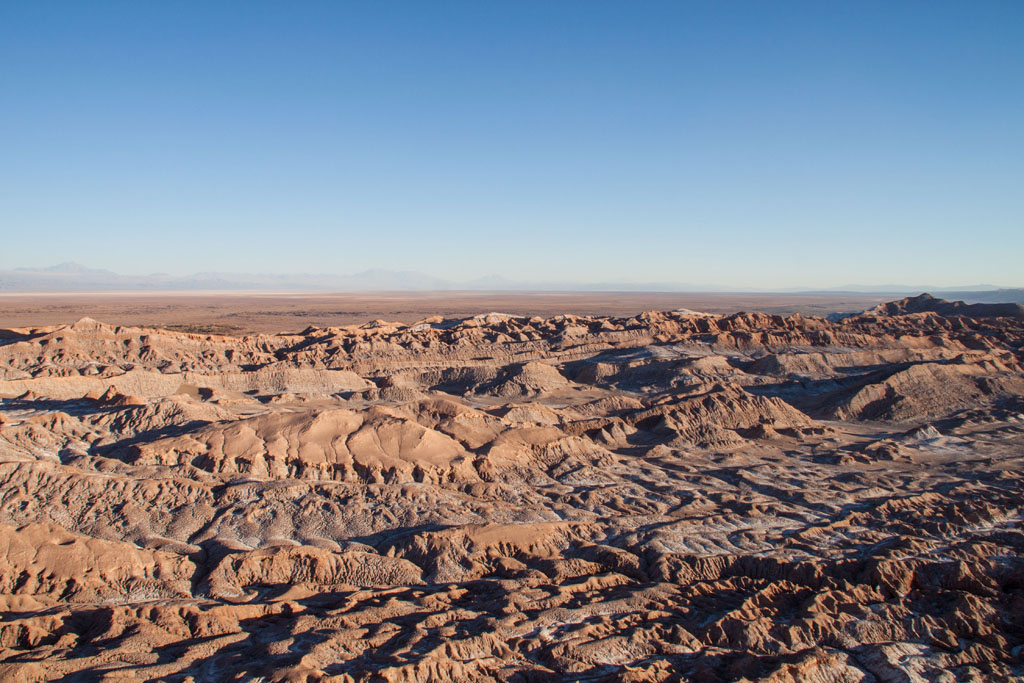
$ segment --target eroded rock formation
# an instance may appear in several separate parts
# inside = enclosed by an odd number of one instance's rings
[[[812,317],[649,312],[630,318],[480,316],[463,320],[432,319],[236,338],[111,326],[87,319],[66,327],[5,330],[0,337],[0,680],[549,681],[847,681],[1010,680],[1024,677],[1024,470],[1024,322],[1018,317],[964,317],[993,313],[906,300],[834,322]]]

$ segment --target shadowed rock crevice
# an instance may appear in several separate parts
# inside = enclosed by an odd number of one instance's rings
[[[1013,680],[1024,678],[1020,657],[1024,642],[1024,381],[1021,318],[923,300],[897,302],[838,320],[792,315],[650,312],[628,317],[487,315],[308,329],[298,335],[219,336],[107,325],[94,322],[0,333],[0,678],[5,680],[678,681]]]

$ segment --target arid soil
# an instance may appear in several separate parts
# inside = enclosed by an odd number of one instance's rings
[[[1024,321],[912,312],[906,303],[834,322],[806,316],[653,312],[630,316],[447,316],[235,337],[111,325],[84,318],[75,324],[0,330],[0,681],[68,680],[151,681],[959,681],[1024,680]]]
[[[858,312],[887,300],[883,297],[867,294],[783,294],[616,292],[368,292],[334,293],[200,291],[192,292],[133,292],[0,294],[0,327],[42,326],[74,322],[86,316],[112,324],[167,328],[178,331],[223,334],[299,332],[309,326],[324,327],[361,324],[378,319],[410,323],[432,316],[467,317],[492,310],[520,315],[549,317],[571,311],[583,315],[630,316],[639,311],[688,309],[716,313],[731,313],[744,310],[783,314],[826,315],[835,311]]]

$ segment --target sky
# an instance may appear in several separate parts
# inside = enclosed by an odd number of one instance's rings
[[[343,2],[31,2],[0,0],[0,268],[43,267],[68,260],[129,274],[198,272],[351,273],[373,268],[411,270],[458,281],[494,274],[521,281],[671,282],[765,289],[890,284],[1024,286],[1024,2],[994,1],[806,2],[675,1]]]

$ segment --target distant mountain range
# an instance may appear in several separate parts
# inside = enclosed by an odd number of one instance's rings
[[[304,291],[622,291],[693,292],[781,292],[797,294],[824,294],[867,293],[883,295],[903,295],[927,292],[972,302],[1024,303],[1024,289],[1000,289],[992,285],[977,285],[954,288],[898,285],[871,286],[853,285],[828,289],[810,289],[763,290],[688,283],[645,282],[637,283],[607,282],[584,283],[560,281],[517,281],[494,275],[467,281],[452,281],[417,272],[373,269],[351,274],[260,274],[204,272],[181,276],[159,273],[144,275],[126,275],[69,262],[43,268],[22,268],[0,271],[0,292],[193,291],[209,290]]]

